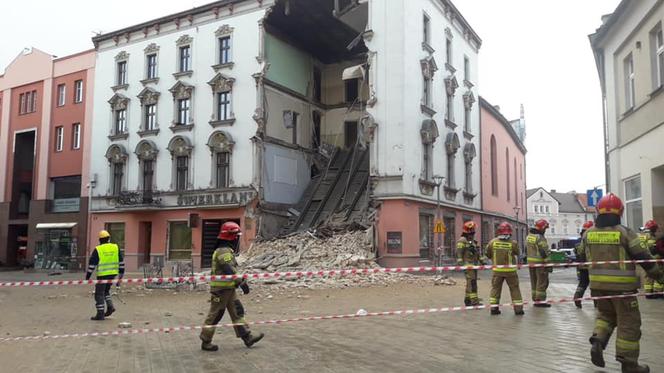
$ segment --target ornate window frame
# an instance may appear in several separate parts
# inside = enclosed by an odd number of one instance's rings
[[[128,139],[129,131],[128,125],[129,121],[129,107],[130,99],[127,97],[119,93],[115,93],[108,101],[110,105],[111,109],[110,123],[111,122],[109,134],[108,138],[112,141]],[[123,132],[116,132],[116,124],[117,116],[121,110],[125,110],[125,122],[126,130]]]
[[[155,166],[157,158],[159,152],[158,148],[155,143],[150,140],[142,139],[137,145],[134,152],[137,157],[139,165],[138,186],[138,190],[145,190],[145,186],[143,184],[143,179],[144,161],[153,161]],[[156,167],[154,167],[153,169],[152,184],[150,190],[153,191],[156,189]]]
[[[155,135],[159,133],[159,120],[158,101],[161,93],[149,87],[145,87],[136,97],[140,100],[141,106],[141,123],[139,131],[137,133],[141,137],[149,135]],[[147,105],[155,105],[155,129],[147,129]]]
[[[187,84],[181,81],[177,81],[174,86],[169,89],[173,97],[173,120],[170,127],[172,132],[187,131],[191,131],[195,122],[194,117],[195,113],[194,108],[194,94],[195,86]],[[190,99],[189,112],[189,123],[178,124],[179,112],[178,104],[181,99]]]
[[[115,85],[110,88],[115,92],[119,90],[127,90],[129,86],[128,79],[129,70],[129,66],[128,62],[130,54],[124,50],[120,51],[114,58],[115,62],[114,72],[115,70],[114,81]],[[124,62],[125,64],[125,78],[124,76],[125,81],[123,82],[118,81],[120,70],[119,72],[120,63]]]
[[[476,147],[473,142],[469,142],[464,145],[463,154],[465,167],[464,174],[465,178],[463,195],[466,203],[470,204],[477,195],[474,191],[473,187],[472,172],[472,164],[477,155]]]
[[[472,91],[469,91],[463,94],[464,110],[464,137],[469,140],[473,138],[472,131],[472,108],[476,101],[475,97]]]
[[[193,74],[193,65],[194,61],[193,50],[194,45],[193,42],[194,38],[186,34],[182,34],[176,41],[176,71],[172,75],[177,79],[184,77],[191,77]],[[187,70],[181,71],[181,49],[185,47],[189,47],[189,69]]]
[[[155,43],[149,43],[144,50],[144,79],[139,82],[145,86],[151,83],[155,84],[159,82],[159,53],[160,47]],[[148,75],[149,63],[147,58],[151,55],[155,55],[156,61],[156,67],[155,76],[151,78]]]
[[[188,157],[188,173],[186,183],[187,187],[184,190],[189,190],[193,188],[192,181],[192,174],[191,169],[192,163],[193,145],[188,137],[179,135],[173,137],[169,142],[167,148],[170,154],[171,154],[172,166],[171,190],[177,190],[177,158],[183,156]]]
[[[216,183],[217,177],[218,179],[216,164],[216,158],[219,153],[229,153],[228,178],[228,187],[234,184],[233,178],[232,167],[233,165],[232,156],[235,143],[231,135],[225,131],[217,130],[212,133],[207,141],[207,145],[210,150],[211,160],[211,171],[210,188],[215,189],[219,189]]]
[[[456,186],[456,154],[460,146],[459,136],[455,132],[451,132],[446,135],[445,146],[445,150],[447,158],[447,162],[446,183],[444,187],[446,198],[450,200],[454,200],[459,190]]]
[[[215,32],[215,43],[216,47],[215,58],[216,64],[211,66],[215,72],[224,69],[232,69],[234,65],[234,40],[233,36],[234,32],[234,28],[227,24],[223,24]],[[229,61],[222,63],[221,58],[221,40],[224,38],[229,38],[229,42],[230,52]]]
[[[127,172],[126,171],[128,158],[128,154],[124,146],[120,144],[111,144],[105,153],[105,157],[109,163],[108,171],[109,173],[107,193],[109,195],[117,195],[126,189],[127,178],[126,177]],[[121,190],[114,194],[113,187],[115,184],[114,165],[121,164],[123,168],[123,176],[120,185]]]
[[[227,76],[221,73],[217,73],[214,78],[207,83],[211,88],[213,96],[213,112],[209,124],[213,127],[226,126],[231,125],[236,121],[233,109],[233,102],[234,102],[232,90],[235,79]],[[221,93],[230,93],[230,117],[222,120],[218,119],[219,95]]]

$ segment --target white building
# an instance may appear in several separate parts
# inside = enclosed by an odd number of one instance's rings
[[[479,221],[480,199],[479,144],[479,109],[477,103],[477,55],[481,40],[449,0],[336,0],[333,7],[325,0],[223,0],[93,38],[98,52],[95,80],[95,105],[91,173],[96,178],[91,205],[93,229],[106,227],[125,246],[130,269],[153,259],[193,259],[195,266],[207,266],[219,224],[228,219],[239,221],[245,231],[244,246],[257,236],[271,236],[290,226],[316,225],[345,214],[346,221],[366,211],[369,197],[377,204],[376,245],[385,264],[431,259],[435,246],[450,248],[465,219]],[[444,176],[440,212],[448,229],[444,242],[433,242],[433,229],[436,212],[436,175]]]
[[[649,0],[635,1],[623,0],[612,14],[602,17],[602,24],[590,38],[596,61],[601,85],[604,110],[604,125],[607,189],[617,194],[626,202],[625,224],[634,229],[641,227],[645,221],[653,218],[663,224],[664,220],[664,148],[661,143],[664,138],[664,40],[662,28],[664,20],[664,3],[660,0]]]
[[[587,211],[579,200],[578,196],[575,192],[563,193],[559,193],[554,190],[549,192],[542,188],[535,188],[527,191],[528,224],[531,228],[537,220],[544,219],[549,222],[550,227],[546,234],[547,242],[553,247],[558,247],[561,240],[572,239],[578,238],[584,223],[590,220],[594,220],[593,214]]]

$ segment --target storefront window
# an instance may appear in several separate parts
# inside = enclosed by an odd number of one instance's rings
[[[626,220],[627,226],[635,230],[639,229],[643,224],[642,201],[641,181],[639,176],[632,178],[625,181],[626,211]]]
[[[192,243],[192,234],[191,229],[186,222],[169,222],[169,260],[184,260],[191,259]]]
[[[110,233],[111,237],[110,242],[117,244],[120,250],[124,256],[125,248],[125,223],[107,223],[105,227],[108,232]]]
[[[52,178],[53,188],[53,199],[52,212],[78,212],[80,208],[81,180],[81,176],[70,176],[72,177]]]
[[[419,217],[420,246],[420,259],[429,259],[432,247],[433,247],[433,216],[426,214],[421,214]]]
[[[446,257],[450,258],[454,258],[456,254],[455,253],[455,244],[456,240],[455,227],[455,219],[454,215],[450,215],[444,217],[443,221],[446,228],[446,231],[444,237],[444,252]]]

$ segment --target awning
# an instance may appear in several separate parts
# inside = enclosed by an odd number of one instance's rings
[[[357,65],[344,69],[342,76],[342,80],[361,79],[365,78],[364,77],[364,70],[363,65]]]
[[[36,225],[36,229],[68,229],[72,228],[78,224],[76,222],[72,222],[70,223],[39,223]]]

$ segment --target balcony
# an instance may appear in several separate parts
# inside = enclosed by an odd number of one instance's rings
[[[116,205],[116,207],[120,208],[127,207],[159,207],[161,204],[161,199],[157,198],[158,192],[154,191],[122,191],[119,195],[114,197]]]

